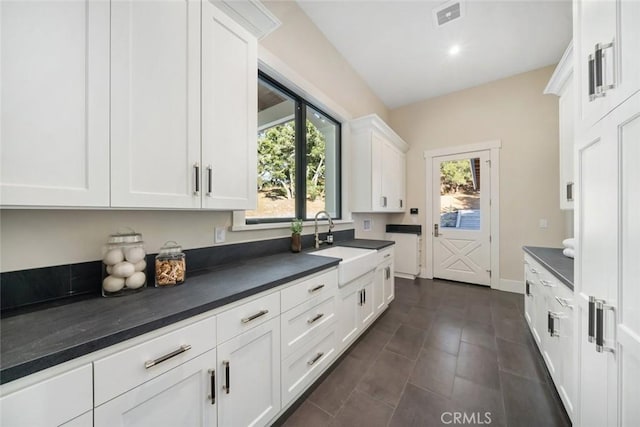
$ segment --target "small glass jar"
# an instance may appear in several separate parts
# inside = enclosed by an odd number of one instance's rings
[[[110,235],[107,243],[103,249],[103,268],[102,295],[106,297],[127,295],[128,294],[139,292],[145,288],[147,283],[146,276],[146,253],[141,234],[131,230],[126,232],[121,232]]]
[[[185,255],[182,251],[182,247],[174,241],[169,241],[164,244],[155,259],[155,287],[164,287],[178,285],[184,283],[186,274],[186,259]]]

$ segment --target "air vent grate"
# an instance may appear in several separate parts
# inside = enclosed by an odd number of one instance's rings
[[[442,5],[438,8],[434,10],[434,15],[437,26],[442,26],[448,23],[461,17],[463,13],[462,3],[458,1],[454,1],[452,2],[448,2]]]

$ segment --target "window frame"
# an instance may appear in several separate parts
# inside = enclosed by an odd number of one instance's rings
[[[336,217],[332,220],[342,220],[342,123],[326,112],[273,78],[263,71],[258,69],[258,82],[263,81],[286,94],[294,101],[295,107],[294,113],[295,135],[295,217],[247,218],[245,214],[245,225],[272,224],[286,223],[300,217],[303,221],[310,221],[314,218],[307,218],[307,188],[306,184],[307,168],[306,125],[307,107],[311,108],[324,116],[336,126],[336,178]]]

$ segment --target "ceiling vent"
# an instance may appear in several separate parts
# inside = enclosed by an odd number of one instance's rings
[[[434,18],[437,26],[439,27],[458,19],[462,17],[464,10],[463,4],[459,1],[451,1],[444,3],[437,8],[433,10]]]

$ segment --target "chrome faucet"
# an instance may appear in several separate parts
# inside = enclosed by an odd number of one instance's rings
[[[326,243],[332,244],[333,242],[332,237],[326,239],[328,240],[320,240],[318,230],[318,217],[322,214],[324,214],[328,220],[329,224],[329,234],[334,225],[329,213],[324,210],[318,212],[315,216],[315,248],[318,249],[321,243],[328,242]]]

